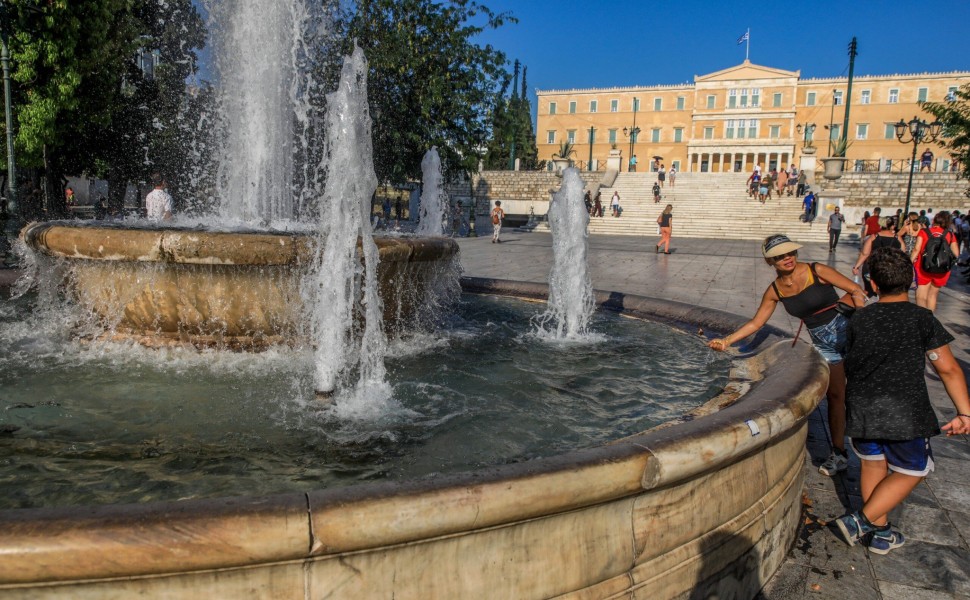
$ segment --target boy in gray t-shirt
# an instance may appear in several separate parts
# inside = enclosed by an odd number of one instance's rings
[[[904,535],[892,529],[887,517],[934,468],[929,438],[944,431],[949,435],[970,433],[970,398],[965,377],[948,344],[954,340],[930,311],[910,303],[908,293],[912,275],[912,265],[905,253],[898,248],[884,247],[873,252],[869,259],[870,280],[879,297],[878,303],[856,311],[850,322],[847,334],[847,351],[844,363],[846,376],[846,433],[862,464],[860,485],[864,503],[862,509],[839,518],[835,523],[850,546],[867,535],[870,552],[883,555],[904,544]],[[925,357],[932,362],[958,414],[941,428],[929,400],[924,374]]]

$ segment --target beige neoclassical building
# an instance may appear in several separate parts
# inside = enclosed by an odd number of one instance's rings
[[[757,164],[767,167],[797,164],[804,146],[810,143],[823,158],[830,153],[830,140],[840,138],[846,111],[847,77],[801,79],[798,72],[745,63],[695,78],[692,84],[563,90],[538,90],[537,133],[539,157],[548,161],[564,141],[574,142],[576,154],[573,158],[585,169],[603,169],[611,150],[621,154],[623,170],[627,170],[631,154],[636,155],[639,172],[653,168],[652,158],[659,155],[667,168],[697,172],[745,172]],[[962,72],[856,76],[853,81],[848,136],[851,145],[846,154],[851,169],[871,171],[908,170],[913,145],[897,141],[893,125],[901,119],[908,121],[915,116],[933,120],[919,105],[920,101],[943,101],[960,86],[970,83],[970,70]],[[951,158],[939,145],[928,145],[934,154],[934,170],[950,170]]]

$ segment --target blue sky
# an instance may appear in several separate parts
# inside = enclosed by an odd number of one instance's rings
[[[855,75],[970,70],[970,0],[923,1],[865,0],[774,2],[752,2],[685,0],[665,4],[640,0],[480,0],[496,12],[511,12],[520,22],[483,34],[480,40],[490,43],[527,66],[529,91],[554,89],[683,83],[692,81],[694,76],[727,68],[745,60],[745,45],[737,45],[738,38],[750,27],[750,60],[755,63],[790,70],[800,70],[802,78],[838,76],[848,72],[847,46],[855,35],[859,47]]]

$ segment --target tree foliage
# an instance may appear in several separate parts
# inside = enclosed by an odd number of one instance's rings
[[[489,45],[477,45],[472,39],[487,28],[498,28],[512,17],[494,12],[473,0],[360,0],[343,24],[346,55],[355,40],[364,50],[369,62],[369,100],[374,126],[374,148],[375,168],[380,180],[397,184],[420,177],[421,158],[432,146],[436,146],[449,173],[466,169],[470,156],[478,156],[485,144],[489,127],[488,119],[496,100],[495,89],[506,75],[504,54]]]
[[[970,179],[970,84],[965,84],[956,91],[951,99],[941,102],[932,102],[922,103],[922,107],[944,124],[941,142],[944,147],[951,151],[951,155],[954,160],[959,162],[960,176],[965,179]],[[965,192],[970,197],[970,185]]]
[[[519,159],[521,170],[534,170],[543,166],[545,161],[539,161],[532,121],[532,111],[527,90],[527,69],[523,69],[522,78],[521,93],[514,89],[510,98],[504,98],[508,87],[508,80],[506,80],[500,92],[492,117],[491,133],[484,161],[486,168],[503,170],[510,167],[512,151],[514,142],[515,157]]]

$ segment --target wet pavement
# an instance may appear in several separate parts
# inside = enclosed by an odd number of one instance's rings
[[[827,598],[932,600],[970,597],[970,441],[967,436],[937,437],[932,440],[937,470],[921,483],[907,501],[890,515],[892,523],[907,537],[906,545],[884,556],[870,554],[860,544],[849,548],[834,531],[832,519],[862,505],[859,493],[859,460],[850,452],[850,469],[831,479],[818,473],[817,466],[827,456],[830,445],[823,403],[810,419],[803,526],[787,560],[760,594],[763,599]],[[593,287],[690,303],[747,316],[753,315],[774,272],[761,257],[758,241],[674,238],[671,255],[655,254],[656,237],[591,236],[589,246],[589,262]],[[552,254],[550,234],[504,231],[501,244],[491,244],[489,236],[460,239],[462,266],[466,275],[538,282],[547,282]],[[937,316],[957,340],[950,346],[965,372],[970,374],[970,288],[956,271],[938,299]],[[843,242],[835,253],[829,253],[824,244],[806,244],[800,253],[800,260],[826,263],[851,277],[851,268],[858,255],[858,244]],[[926,377],[930,396],[942,423],[956,413],[935,373]],[[779,308],[769,323],[794,334],[799,323]]]

